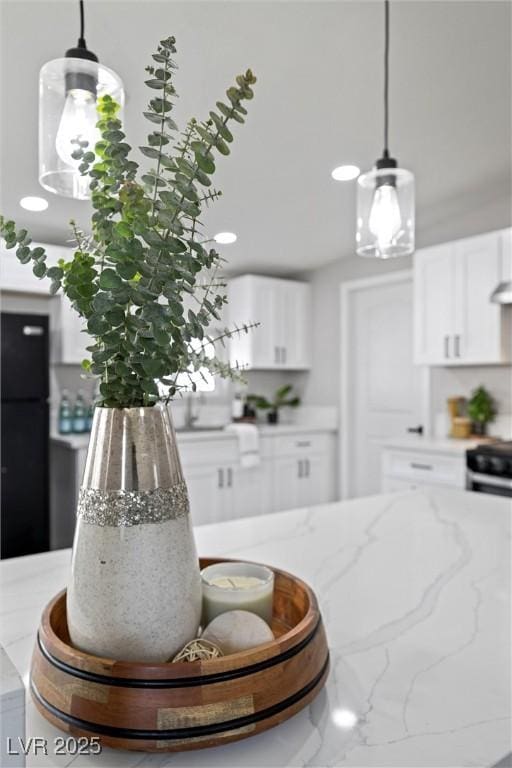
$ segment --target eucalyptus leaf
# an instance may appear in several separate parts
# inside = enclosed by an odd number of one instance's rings
[[[104,269],[100,276],[99,281],[99,287],[105,290],[111,290],[121,286],[121,279],[112,268],[108,268]]]
[[[43,262],[36,262],[33,267],[33,272],[36,277],[41,278],[45,277],[47,271],[46,266]]]

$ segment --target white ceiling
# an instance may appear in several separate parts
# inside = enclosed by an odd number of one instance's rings
[[[134,147],[142,143],[149,124],[140,115],[148,99],[144,69],[159,38],[172,34],[177,37],[179,70],[176,85],[181,96],[175,114],[182,125],[191,114],[201,119],[239,72],[251,65],[259,79],[246,126],[238,126],[231,156],[218,161],[217,185],[225,194],[207,216],[209,231],[232,230],[238,234],[237,244],[223,248],[233,270],[287,273],[314,267],[353,253],[356,182],[335,183],[329,175],[333,167],[346,162],[369,168],[382,150],[382,95],[383,3],[370,1],[246,2],[242,0],[200,2],[88,0],[86,7],[86,36],[89,47],[122,76],[129,97],[124,118],[129,141]],[[417,187],[418,244],[433,242],[441,228],[446,237],[457,237],[479,229],[479,211],[499,209],[498,218],[509,217],[511,173],[511,3],[411,0],[391,3],[391,149],[402,165],[415,172]],[[2,0],[1,61],[1,148],[2,210],[30,229],[37,240],[65,242],[70,217],[87,225],[89,204],[65,200],[43,192],[37,182],[37,100],[39,67],[77,42],[77,0]],[[47,194],[51,207],[42,214],[28,214],[17,205],[22,195]]]

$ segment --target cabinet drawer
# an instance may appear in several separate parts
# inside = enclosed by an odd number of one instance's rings
[[[442,484],[431,482],[429,483],[412,480],[408,480],[389,477],[383,477],[381,485],[381,491],[384,493],[391,493],[403,491],[428,490],[442,487]]]
[[[274,456],[294,456],[311,455],[329,452],[331,443],[329,434],[317,434],[306,433],[300,434],[276,436],[274,439]]]
[[[180,440],[180,434],[178,431],[177,436],[180,457],[183,467],[191,466],[204,465],[221,466],[227,464],[233,464],[237,463],[239,459],[238,440],[234,437],[219,439],[208,439]]]
[[[465,465],[464,456],[456,457],[425,453],[413,453],[397,451],[390,451],[384,453],[383,462],[383,474],[388,477],[401,478],[427,484],[440,484],[464,488]]]

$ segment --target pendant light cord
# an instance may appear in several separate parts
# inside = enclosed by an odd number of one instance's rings
[[[388,137],[389,129],[389,0],[385,0],[385,37],[384,60],[384,146],[383,157],[389,157]]]
[[[86,48],[86,44],[84,34],[84,29],[85,25],[84,18],[84,5],[83,0],[79,0],[80,20],[80,34],[78,43],[78,47],[82,48]]]

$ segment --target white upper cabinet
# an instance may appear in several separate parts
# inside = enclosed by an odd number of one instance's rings
[[[455,243],[456,288],[455,321],[454,356],[468,364],[474,364],[503,362],[507,359],[503,347],[502,318],[504,313],[501,306],[490,301],[491,294],[501,280],[501,233],[491,233]]]
[[[76,312],[72,307],[67,297],[60,294],[60,355],[59,362],[62,364],[81,364],[84,359],[90,359],[90,353],[85,348],[93,343],[93,339],[85,332],[85,321]]]
[[[247,333],[236,334],[230,342],[230,361],[232,365],[241,365],[253,369],[274,369],[301,370],[310,368],[311,336],[311,289],[309,284],[293,281],[253,275],[247,275],[230,280],[228,289],[229,293],[229,325],[239,327],[252,322],[259,322],[260,326]]]
[[[492,303],[489,298],[499,282],[506,278],[508,259],[507,252],[510,248],[510,230],[502,230],[417,251],[414,258],[415,324],[415,363],[431,365],[475,365],[507,363],[510,359],[508,333],[510,325],[510,312],[508,308]]]
[[[82,360],[91,356],[85,348],[92,343],[91,337],[83,332],[84,322],[71,307],[69,300],[61,292],[53,299],[60,304],[58,311],[52,312],[52,322],[55,326],[51,328],[52,337],[52,362],[64,364],[81,364]],[[21,264],[16,256],[15,249],[7,249],[1,244],[0,249],[0,287],[2,291],[9,291],[49,297],[50,280],[45,278],[39,279],[33,274],[31,264]],[[43,246],[47,253],[47,266],[55,266],[61,258],[67,261],[71,259],[74,251],[70,247],[33,242],[30,247]]]
[[[452,332],[454,316],[455,272],[452,244],[447,244],[418,251],[414,258],[414,301],[415,323],[415,362],[436,365],[444,365],[449,356],[452,343]]]
[[[19,261],[16,255],[16,248],[6,249],[3,239],[0,244],[0,290],[5,291],[11,291],[49,296],[50,280],[37,278],[33,273],[31,263],[23,264]],[[70,249],[66,247],[46,244],[37,242],[32,242],[29,247],[34,248],[40,246],[44,247],[47,252],[47,266],[55,266],[60,258],[69,258]]]

